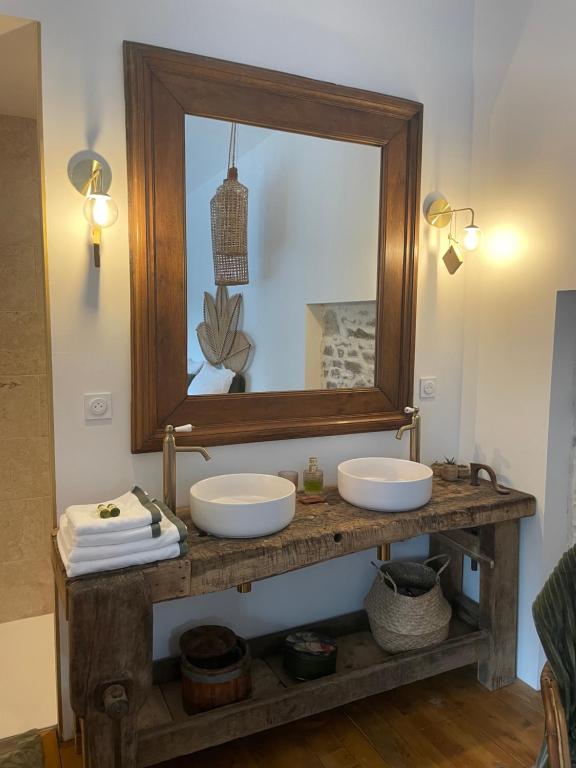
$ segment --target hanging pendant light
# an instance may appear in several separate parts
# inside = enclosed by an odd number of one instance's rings
[[[248,283],[247,221],[248,189],[238,181],[238,172],[235,166],[236,136],[236,123],[231,124],[227,177],[218,188],[210,204],[212,241],[215,285],[242,285]]]

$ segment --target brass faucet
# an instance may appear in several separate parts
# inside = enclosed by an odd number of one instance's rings
[[[421,420],[418,407],[404,407],[404,413],[408,415],[413,415],[410,423],[399,428],[396,434],[396,439],[400,440],[406,431],[410,431],[410,460],[416,462],[420,462],[421,424]]]
[[[193,428],[191,424],[175,427],[172,425],[166,425],[163,443],[163,492],[164,502],[172,512],[176,513],[176,454],[180,452],[187,452],[200,453],[207,462],[211,457],[205,448],[193,446],[176,446],[174,433],[181,432],[191,432]]]

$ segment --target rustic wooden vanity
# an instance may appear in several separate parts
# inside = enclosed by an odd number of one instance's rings
[[[189,553],[185,558],[68,580],[54,542],[53,561],[60,599],[68,617],[71,703],[80,726],[85,765],[93,768],[147,766],[260,731],[449,670],[478,662],[478,679],[489,689],[501,688],[515,679],[519,520],[535,513],[535,498],[518,490],[500,496],[487,481],[474,488],[467,480],[450,483],[435,478],[433,498],[423,509],[402,513],[380,513],[354,508],[332,491],[326,503],[308,506],[298,503],[295,520],[287,529],[270,537],[248,540],[218,539],[203,535],[190,524]],[[177,659],[152,661],[152,607],[157,602],[221,591],[348,554],[430,533],[430,553],[448,552],[452,556],[450,569],[443,574],[443,587],[455,610],[449,639],[437,646],[390,656],[373,642],[363,610],[312,625],[338,637],[339,659],[337,673],[308,683],[296,683],[283,674],[280,649],[287,632],[252,639],[254,694],[249,700],[188,717],[181,706]],[[461,593],[463,556],[467,553],[480,568],[480,601],[475,603]]]

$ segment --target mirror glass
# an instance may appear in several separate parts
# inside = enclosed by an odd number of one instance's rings
[[[231,123],[188,115],[185,128],[186,192],[188,394],[192,395],[255,392],[366,388],[374,386],[374,374],[381,148],[240,124],[236,128],[236,140],[231,142]],[[238,176],[217,193],[228,173],[230,149]],[[216,287],[224,275],[232,275],[229,285]],[[247,194],[247,223],[243,227]],[[214,257],[213,240],[216,244],[218,260]]]

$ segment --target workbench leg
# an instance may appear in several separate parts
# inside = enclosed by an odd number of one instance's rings
[[[486,687],[491,690],[503,687],[512,683],[516,677],[517,616],[518,608],[519,548],[519,520],[510,520],[505,522],[479,527],[480,546],[482,551],[494,559],[494,569],[484,562],[480,563],[480,628],[488,630],[491,637],[491,647],[490,656],[478,664],[478,679]]]
[[[431,557],[438,555],[448,555],[450,558],[450,563],[448,567],[441,575],[441,583],[443,594],[451,604],[456,596],[462,592],[463,568],[463,556],[462,552],[445,541],[431,534],[430,536],[429,555]]]
[[[82,724],[80,718],[74,714],[74,750],[76,754],[81,755],[82,753]]]
[[[152,607],[148,585],[140,572],[131,572],[103,576],[72,582],[69,587],[70,681],[71,704],[76,716],[82,720],[84,768],[135,768],[137,747],[136,720],[138,712],[148,696],[152,683]]]

